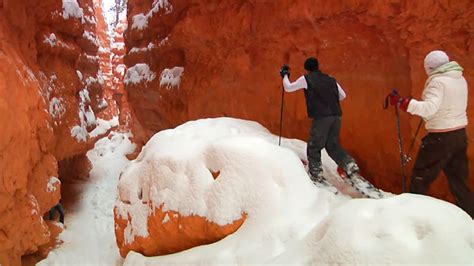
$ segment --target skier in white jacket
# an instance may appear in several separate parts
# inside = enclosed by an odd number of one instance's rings
[[[431,184],[438,176],[442,169],[448,178],[450,190],[456,198],[458,205],[474,218],[474,196],[466,182],[468,177],[467,137],[465,128],[468,123],[466,111],[468,96],[468,86],[463,74],[463,69],[458,63],[451,61],[445,52],[437,50],[431,52],[425,57],[424,65],[428,78],[426,82],[421,101],[409,98],[401,97],[395,93],[390,94],[390,104],[399,105],[400,109],[404,110],[411,114],[420,116],[425,120],[428,133],[423,139],[414,167],[411,179],[410,193],[427,194]]]

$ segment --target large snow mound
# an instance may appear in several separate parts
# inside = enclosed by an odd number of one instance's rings
[[[433,265],[437,264],[450,265],[457,264],[471,265],[474,261],[474,224],[470,217],[464,212],[450,203],[424,196],[411,194],[403,194],[398,196],[377,200],[362,199],[352,200],[335,210],[324,220],[303,240],[301,245],[292,247],[292,250],[273,261],[283,264],[299,262],[303,264],[324,265],[329,264],[358,265],[417,264]]]
[[[316,189],[310,181],[301,161],[304,157],[305,143],[299,140],[284,139],[282,143],[285,148],[278,147],[278,137],[274,136],[258,123],[228,118],[220,118],[189,122],[176,128],[159,132],[148,142],[136,160],[130,163],[123,172],[119,184],[119,199],[116,204],[119,215],[123,218],[131,217],[131,221],[126,230],[126,242],[132,242],[135,236],[147,237],[147,219],[152,210],[147,206],[150,201],[154,207],[162,206],[164,211],[175,211],[184,216],[194,215],[205,217],[210,221],[222,225],[229,224],[241,218],[243,212],[249,215],[242,229],[259,227],[267,222],[268,217],[278,218],[283,208],[290,216],[307,215],[316,203],[320,213],[312,213],[312,219],[315,224],[321,213],[328,213],[332,204],[341,200],[328,192]],[[275,219],[275,226],[295,231],[299,225],[303,231],[312,229],[312,225],[304,224],[282,220],[280,226]],[[217,180],[211,175],[219,171]]]
[[[172,255],[157,257],[146,257],[131,251],[124,262],[128,265],[209,264],[333,264],[468,263],[474,260],[474,224],[467,214],[454,205],[424,196],[406,194],[378,200],[368,199],[350,199],[344,196],[336,196],[312,185],[301,161],[306,159],[305,152],[306,144],[298,140],[283,139],[281,148],[276,137],[258,123],[229,118],[194,120],[176,128],[159,132],[145,146],[137,159],[129,164],[123,172],[119,184],[119,198],[116,204],[119,215],[131,220],[126,229],[130,243],[137,236],[148,237],[147,219],[154,207],[162,206],[164,211],[170,210],[178,212],[182,215],[198,215],[223,226],[240,218],[243,212],[248,215],[246,221],[235,233],[216,243],[198,247]],[[323,151],[323,164],[326,175],[334,174],[336,165]],[[215,180],[211,174],[216,172],[220,174]]]

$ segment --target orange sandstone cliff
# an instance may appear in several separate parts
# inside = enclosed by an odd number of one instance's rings
[[[186,0],[129,0],[128,5],[128,28],[125,34],[127,72],[125,86],[128,92],[130,104],[142,128],[134,132],[143,143],[159,130],[176,126],[188,120],[207,117],[228,116],[256,120],[278,134],[281,96],[281,79],[278,74],[279,68],[283,63],[289,63],[292,68],[292,80],[304,74],[303,63],[308,56],[319,57],[321,69],[336,77],[349,96],[343,103],[342,143],[360,163],[364,174],[379,187],[392,192],[401,193],[401,173],[394,110],[383,110],[382,105],[386,95],[394,88],[398,88],[402,94],[420,97],[426,77],[423,67],[424,56],[433,49],[442,49],[465,68],[465,75],[471,87],[474,76],[474,49],[472,39],[474,32],[474,2],[469,0],[451,1],[434,0],[412,1],[395,0],[313,1],[214,0],[208,1]],[[303,92],[285,94],[285,106],[282,135],[307,140],[310,121],[306,115]],[[402,113],[402,129],[407,151],[419,120]],[[446,181],[443,177],[433,184],[433,195],[452,200]],[[470,148],[469,155],[474,158],[474,147]],[[474,105],[470,105],[469,115],[473,115]],[[472,131],[472,123],[467,130]],[[474,168],[470,171],[474,177]]]
[[[0,265],[18,265],[22,255],[33,253],[50,239],[50,230],[42,218],[61,198],[61,182],[73,178],[86,178],[89,165],[84,154],[96,140],[118,125],[132,128],[136,141],[144,143],[157,131],[176,126],[188,120],[207,117],[230,116],[258,121],[277,134],[279,126],[281,83],[278,71],[283,62],[292,66],[292,79],[304,73],[302,63],[309,56],[319,57],[322,70],[336,77],[349,96],[343,103],[344,115],[342,142],[361,164],[364,174],[379,187],[392,192],[401,192],[398,146],[393,110],[383,111],[382,100],[391,89],[398,88],[405,95],[420,96],[426,76],[422,64],[425,54],[433,49],[442,49],[465,68],[465,75],[471,87],[474,76],[474,3],[470,0],[449,1],[439,0],[406,1],[400,0],[269,1],[265,0],[129,0],[127,22],[122,22],[112,39],[108,35],[99,0],[0,0]],[[283,123],[283,136],[306,139],[310,122],[306,115],[302,92],[285,95],[285,109]],[[147,245],[148,255],[190,248],[174,240],[161,247],[144,240],[144,245],[130,247],[136,251]],[[219,234],[211,241],[207,236],[188,234],[197,239],[193,246],[214,241],[239,228],[241,220],[229,229],[213,228]],[[406,144],[414,134],[418,120],[402,113],[402,127]],[[432,194],[452,201],[444,178],[433,185]],[[474,150],[471,146],[468,154],[473,158]],[[474,110],[471,104],[468,112],[470,117]]]
[[[110,86],[106,88],[105,83],[109,78],[101,65],[101,55],[108,52],[98,48],[108,46],[97,36],[105,31],[106,24],[99,24],[95,15],[101,13],[99,0],[68,1],[53,0],[0,0],[0,210],[0,265],[20,265],[22,255],[34,253],[42,245],[50,241],[50,230],[42,217],[61,199],[61,184],[65,179],[78,177],[82,174],[87,175],[89,164],[84,153],[92,147],[96,139],[102,136],[118,125],[119,108],[113,99]]]

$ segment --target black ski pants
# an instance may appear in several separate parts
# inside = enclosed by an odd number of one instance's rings
[[[458,206],[467,212],[472,217],[474,217],[474,196],[472,192],[469,188],[466,182],[468,178],[467,136],[465,128],[453,131],[442,133],[430,133],[423,138],[422,144],[418,153],[411,180],[410,189],[410,193],[427,194],[431,184],[438,176],[442,169],[448,178],[451,193],[455,196]]]
[[[317,176],[322,171],[321,154],[321,150],[325,148],[330,157],[340,166],[344,167],[349,163],[354,161],[352,157],[344,150],[340,143],[341,116],[327,116],[313,119],[310,135],[307,147],[307,155],[309,163],[309,171],[312,176]]]

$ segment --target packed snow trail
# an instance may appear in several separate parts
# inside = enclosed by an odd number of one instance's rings
[[[92,164],[89,180],[78,180],[68,186],[72,187],[71,191],[78,195],[77,202],[66,209],[65,228],[59,237],[64,243],[50,252],[47,258],[36,265],[66,265],[70,264],[93,265],[122,265],[123,260],[120,256],[116,243],[114,231],[114,218],[113,211],[117,190],[117,185],[120,173],[129,160],[124,156],[134,151],[135,147],[129,139],[129,134],[112,132],[109,136],[98,141],[93,149],[89,151],[87,155]]]

